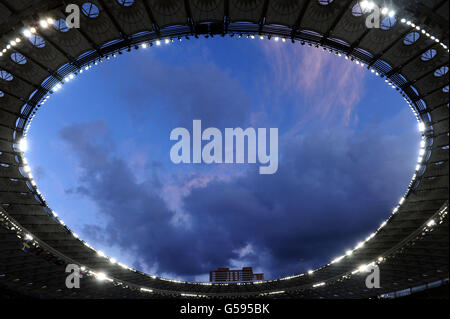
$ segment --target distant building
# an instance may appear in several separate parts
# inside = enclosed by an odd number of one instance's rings
[[[219,268],[216,270],[210,272],[210,282],[247,282],[264,280],[264,274],[260,273],[254,275],[252,267],[243,267],[242,270],[231,270],[228,268]]]

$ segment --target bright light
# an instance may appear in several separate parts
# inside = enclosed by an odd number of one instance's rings
[[[367,272],[368,270],[369,265],[361,265],[358,269],[359,272]]]
[[[61,84],[57,84],[55,87],[55,91],[56,91],[62,88]]]
[[[33,237],[29,234],[28,233],[25,237],[26,240],[33,240]]]
[[[26,29],[23,31],[23,35],[28,38],[31,37],[32,33],[29,29]]]
[[[48,27],[48,22],[44,20],[41,20],[40,23],[41,27],[46,28]]]
[[[102,257],[106,257],[106,256],[102,251],[98,251],[97,254]]]
[[[309,270],[308,273],[309,275],[313,274],[313,270]]]
[[[389,12],[389,9],[386,7],[385,7],[383,8],[382,8],[381,12],[384,16],[385,15]]]
[[[152,293],[153,291],[153,290],[145,288],[140,288],[140,291]]]
[[[437,223],[433,220],[430,220],[427,224],[428,227],[431,227],[435,225]]]
[[[425,130],[425,124],[422,122],[420,122],[419,125],[419,130],[420,132],[424,132]]]
[[[103,281],[107,279],[106,275],[103,273],[98,273],[95,275],[96,277],[99,281]]]
[[[50,24],[54,24],[54,20],[51,18],[47,18],[47,23]]]
[[[395,11],[390,11],[389,13],[389,17],[394,17],[395,15]]]
[[[353,254],[353,251],[351,250],[347,250],[346,253],[347,256],[349,256]]]
[[[371,235],[366,238],[366,241],[368,241],[374,237],[375,237],[376,233],[372,233]]]
[[[22,138],[19,143],[19,148],[21,152],[26,152],[28,148],[28,144],[26,139],[24,138]]]
[[[333,264],[338,262],[342,260],[345,256],[341,256],[336,258],[331,262]]]

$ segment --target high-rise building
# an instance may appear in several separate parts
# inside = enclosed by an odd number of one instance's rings
[[[216,270],[210,272],[210,282],[248,282],[255,281],[264,280],[264,274],[262,273],[254,274],[252,267],[243,267],[242,270],[231,270],[228,268],[219,268]]]

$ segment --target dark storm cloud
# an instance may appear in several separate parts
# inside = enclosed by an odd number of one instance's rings
[[[193,119],[200,119],[204,121],[204,125],[218,127],[231,127],[242,126],[247,123],[250,113],[251,100],[240,84],[239,81],[212,63],[193,64],[188,62],[181,67],[165,63],[153,57],[147,57],[145,65],[134,63],[132,72],[143,80],[137,83],[133,81],[133,86],[127,86],[127,81],[121,90],[124,101],[138,118],[142,118],[147,114],[151,115],[150,111],[160,102],[171,114],[178,121],[177,125],[190,128]]]
[[[97,123],[74,125],[61,130],[60,135],[63,140],[68,143],[79,158],[82,173],[79,181],[80,185],[74,191],[90,198],[97,204],[101,213],[107,216],[110,221],[105,233],[110,243],[114,243],[126,248],[133,246],[148,265],[158,264],[159,268],[177,275],[192,275],[204,272],[210,268],[227,260],[233,253],[223,254],[218,251],[214,252],[210,250],[211,245],[218,245],[222,242],[222,238],[210,239],[201,234],[197,234],[196,229],[188,230],[174,226],[171,222],[174,213],[168,209],[165,203],[158,194],[158,184],[153,177],[142,183],[138,183],[125,160],[110,156],[110,146],[104,147],[102,143],[93,137],[105,137],[100,134],[87,134],[97,127]],[[91,234],[96,234],[96,240],[101,239],[103,235],[96,226],[87,226],[86,231]]]
[[[125,159],[115,158],[111,153],[115,144],[105,139],[107,132],[98,122],[67,127],[61,131],[61,138],[72,147],[79,159],[82,170],[77,192],[93,200],[108,218],[108,226],[104,232],[96,226],[87,226],[85,231],[95,235],[97,240],[106,240],[127,250],[132,249],[142,257],[142,262],[150,266],[157,264],[159,273],[171,274],[189,279],[215,268],[228,265],[234,260],[244,260],[247,264],[260,267],[268,274],[275,276],[297,273],[326,262],[356,244],[356,239],[363,239],[380,224],[382,214],[387,215],[411,176],[398,169],[399,163],[407,162],[416,155],[405,153],[401,144],[414,139],[408,133],[396,136],[385,135],[375,129],[359,132],[338,128],[291,137],[285,137],[280,140],[280,167],[276,175],[259,175],[255,169],[246,176],[224,181],[214,180],[205,187],[193,188],[183,201],[184,209],[190,216],[190,228],[172,223],[174,214],[159,195],[161,184],[156,181],[159,167],[153,166],[151,175],[142,183],[137,182]],[[253,249],[240,259],[239,250],[249,245]],[[97,130],[94,138],[86,133],[93,129]]]
[[[215,224],[215,234],[210,234],[217,238],[222,238],[220,247],[231,250],[251,242],[256,252],[263,252],[271,258],[265,260],[253,258],[255,264],[276,275],[288,275],[327,262],[337,254],[342,254],[346,249],[354,247],[358,238],[363,239],[379,225],[382,215],[387,216],[392,206],[400,195],[397,191],[409,182],[410,175],[399,172],[397,164],[410,158],[415,154],[406,154],[399,151],[393,153],[391,147],[400,151],[403,138],[385,137],[375,132],[367,131],[360,134],[351,134],[354,132],[334,130],[285,140],[282,149],[279,172],[271,177],[254,174],[227,182],[217,182],[209,184],[205,189],[194,190],[185,200],[186,210],[192,214],[193,224],[199,227],[198,233],[206,233]]]

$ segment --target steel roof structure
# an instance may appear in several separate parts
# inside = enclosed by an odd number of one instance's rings
[[[395,12],[384,12],[382,28],[367,28],[364,5],[354,0],[110,0],[69,1],[82,7],[80,28],[67,29],[61,19],[66,17],[67,0],[0,0],[0,284],[28,296],[59,298],[146,298],[195,296],[204,297],[240,297],[367,298],[448,278],[449,247],[448,205],[449,193],[449,108],[448,83],[449,0],[418,0],[374,1],[376,5],[387,7]],[[384,80],[401,94],[417,117],[423,138],[418,166],[406,193],[389,218],[367,240],[345,255],[310,273],[274,280],[242,284],[219,284],[182,282],[151,276],[112,261],[92,248],[75,234],[52,212],[33,180],[19,144],[40,106],[66,82],[96,64],[142,46],[200,37],[234,36],[289,41],[296,45],[308,45],[343,57],[342,63],[353,61]],[[66,264],[75,264],[86,267],[81,289],[66,289]],[[378,264],[381,270],[382,289],[366,289],[363,265]],[[27,253],[21,250],[25,240],[34,249]]]

